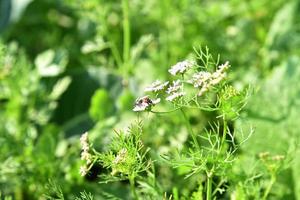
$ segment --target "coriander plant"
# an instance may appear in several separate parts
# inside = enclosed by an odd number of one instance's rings
[[[80,139],[82,147],[81,158],[84,162],[80,170],[81,176],[86,176],[94,165],[99,165],[109,170],[99,176],[101,184],[113,181],[129,180],[132,198],[139,199],[147,198],[152,199],[165,197],[171,199],[177,195],[162,191],[159,187],[160,183],[156,183],[155,165],[159,162],[165,163],[174,168],[185,168],[185,179],[193,177],[197,179],[199,187],[196,192],[191,194],[189,198],[198,199],[204,198],[208,200],[222,196],[227,190],[228,173],[232,171],[232,165],[238,157],[238,149],[253,133],[252,129],[246,134],[241,130],[234,130],[229,126],[237,119],[249,96],[249,88],[238,90],[227,82],[227,76],[230,66],[228,60],[221,65],[219,57],[215,60],[207,48],[195,48],[195,58],[178,62],[167,71],[172,75],[172,80],[157,80],[145,88],[146,95],[137,99],[132,111],[137,112],[138,120],[126,131],[116,131],[109,147],[106,152],[97,152],[88,141],[88,133],[83,134]],[[175,111],[183,117],[182,125],[186,127],[191,139],[187,141],[184,149],[168,155],[159,155],[158,159],[152,161],[149,148],[145,147],[142,140],[143,128],[143,123],[150,114],[167,116]],[[195,110],[202,112],[211,112],[217,115],[203,130],[195,129],[191,122],[189,113]],[[146,185],[150,185],[155,192],[150,192],[142,188]],[[240,141],[235,138],[237,134],[241,134]],[[152,178],[147,177],[150,173]]]

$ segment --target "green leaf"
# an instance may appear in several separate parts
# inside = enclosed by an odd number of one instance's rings
[[[90,107],[89,112],[92,118],[97,121],[97,120],[101,120],[109,116],[113,110],[113,104],[111,99],[109,96],[108,92],[104,89],[100,89],[96,91],[92,98]]]
[[[300,174],[297,172],[300,166],[299,157],[296,156],[297,149],[293,150],[298,147],[294,145],[299,139],[299,131],[300,127],[299,120],[300,116],[299,112],[300,108],[300,86],[299,82],[300,78],[300,57],[290,57],[287,61],[283,62],[279,67],[275,68],[271,74],[262,82],[260,90],[257,94],[252,97],[247,108],[246,115],[238,120],[235,126],[236,129],[246,129],[249,124],[254,127],[255,131],[248,141],[244,144],[243,149],[246,154],[252,156],[262,152],[269,152],[274,155],[279,154],[294,158],[293,167],[294,171],[291,173],[289,169],[285,171],[279,176],[277,186],[281,185],[284,189],[295,188],[286,193],[283,199],[291,199],[293,195],[300,195],[300,185],[297,181],[293,182],[291,179],[296,180],[300,179]],[[236,137],[241,138],[240,134],[236,134]]]
[[[133,104],[135,100],[133,93],[129,90],[128,89],[124,89],[122,93],[118,98],[117,105],[118,103],[118,108],[122,111],[132,110],[133,106]]]

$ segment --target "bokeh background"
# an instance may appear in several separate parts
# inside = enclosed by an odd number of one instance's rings
[[[245,144],[240,153],[244,158],[235,170],[239,173],[251,173],[251,161],[258,153],[266,151],[276,154],[283,154],[291,152],[293,159],[289,167],[281,172],[272,195],[273,199],[300,199],[300,162],[297,143],[299,137],[300,99],[300,0],[149,0],[145,1],[129,0],[128,17],[128,27],[124,26],[124,11],[121,0],[0,0],[0,40],[1,44],[0,65],[0,188],[1,194],[11,196],[15,199],[44,199],[43,194],[50,192],[49,179],[60,185],[67,199],[73,199],[82,191],[89,191],[98,199],[107,199],[109,193],[126,199],[128,183],[122,183],[110,185],[98,184],[97,173],[101,173],[101,169],[93,169],[94,174],[84,178],[79,175],[80,157],[79,135],[88,130],[96,149],[105,150],[114,128],[124,128],[138,117],[132,110],[135,99],[143,93],[143,87],[157,79],[169,79],[167,69],[172,65],[192,55],[193,47],[208,46],[214,56],[220,54],[222,62],[229,60],[231,64],[229,81],[238,88],[253,87],[254,91],[241,117],[233,126],[237,128],[254,127],[255,133]],[[179,117],[175,114],[165,118],[148,115],[145,124],[144,142],[158,153],[167,153],[183,147],[188,137]],[[162,165],[158,171],[163,191],[170,192],[174,187],[174,180],[178,180],[180,173]],[[201,129],[218,114],[191,113],[191,119],[195,126]],[[183,180],[175,183],[177,188],[182,188],[181,194],[188,196],[194,185],[190,182],[190,189]],[[241,177],[232,177],[233,180],[239,181]]]

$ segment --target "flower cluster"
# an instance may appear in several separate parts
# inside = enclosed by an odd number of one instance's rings
[[[81,156],[81,160],[82,160],[86,161],[86,165],[88,165],[92,163],[92,155],[88,152],[90,151],[90,147],[88,139],[88,132],[85,132],[80,138],[81,150],[82,148]],[[80,173],[83,177],[84,176],[87,174],[88,170],[87,166],[81,166],[80,169]]]
[[[195,65],[195,62],[191,61],[190,61],[184,60],[186,61],[179,62],[176,64],[172,66],[171,67],[168,71],[168,72],[174,76],[178,74],[183,74],[190,68],[194,65]]]
[[[128,158],[129,154],[128,156],[128,150],[125,148],[121,148],[123,149],[119,150],[115,158],[112,162],[112,170],[111,174],[114,175],[119,172],[122,173],[124,173],[126,168],[125,166],[128,166],[128,163],[127,163],[129,159]]]
[[[217,67],[216,71],[212,72],[206,71],[198,71],[197,63],[195,61],[191,61],[185,60],[178,63],[174,65],[168,70],[170,74],[174,76],[178,75],[182,75],[182,79],[175,80],[170,83],[169,81],[164,82],[157,80],[150,85],[145,88],[144,92],[153,92],[156,98],[159,95],[166,95],[165,100],[167,101],[176,103],[178,99],[183,97],[187,94],[183,89],[184,83],[192,84],[194,88],[197,88],[197,95],[201,96],[211,88],[216,85],[220,83],[226,76],[226,72],[230,65],[228,61],[221,65]],[[145,96],[137,99],[133,111],[139,112],[142,111],[151,111],[153,106],[160,102],[160,98],[153,100],[148,96]],[[196,70],[196,73],[188,73],[188,71],[193,68]],[[183,74],[187,74],[185,81],[184,79]]]
[[[125,161],[127,153],[127,149],[124,148],[120,150],[117,155],[114,161],[113,162],[114,164],[118,164]]]
[[[262,152],[258,154],[258,157],[263,161],[281,161],[285,159],[285,156],[283,155],[275,155],[271,156],[269,152]]]
[[[166,92],[169,96],[167,97],[166,98],[167,101],[171,101],[171,102],[180,97],[184,96],[185,94],[186,93],[182,92],[182,88],[183,86],[180,80],[176,80],[178,81],[173,81],[173,84],[168,88]]]
[[[197,73],[193,75],[191,80],[187,81],[192,84],[193,84],[195,88],[199,88],[198,96],[201,96],[213,86],[216,85],[222,81],[226,76],[226,71],[229,67],[229,63],[228,61],[224,64],[220,65],[216,71],[212,73],[211,72],[203,71]]]
[[[148,86],[145,88],[145,92],[158,92],[164,90],[169,83],[168,81],[163,83],[161,81],[157,80],[154,82],[149,86]]]

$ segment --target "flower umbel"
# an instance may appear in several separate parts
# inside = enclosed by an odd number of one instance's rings
[[[180,97],[184,96],[186,94],[183,92],[176,92],[172,94],[166,98],[167,101],[171,101],[171,102]]]
[[[190,68],[194,65],[195,65],[195,62],[191,61],[188,61],[187,60],[179,62],[172,66],[171,67],[168,71],[168,72],[174,76],[180,73],[181,74],[183,74]]]
[[[226,76],[226,71],[229,67],[229,63],[228,61],[224,64],[220,65],[216,71],[212,73],[206,71],[202,71],[197,73],[193,75],[191,80],[190,80],[187,82],[193,84],[195,88],[199,88],[198,96],[201,96],[213,86],[216,85],[222,81]]]
[[[168,88],[166,92],[168,93],[166,94],[169,94],[180,91],[180,90],[182,87],[181,81],[179,80],[173,81],[173,84],[170,86]]]
[[[143,96],[145,97],[138,98],[135,103],[135,107],[134,105],[133,111],[137,112],[144,111],[150,111],[152,107],[160,102],[160,98],[153,100],[150,99],[149,96]]]
[[[81,166],[80,169],[80,174],[81,176],[85,176],[88,172],[88,168],[87,170],[86,166]]]
[[[80,138],[80,143],[82,147],[82,151],[86,151],[87,153],[89,150],[89,145],[88,136],[88,132],[85,132]]]
[[[85,132],[80,138],[81,150],[82,148],[81,156],[81,160],[82,160],[86,161],[86,165],[81,166],[80,170],[80,174],[83,176],[85,176],[87,174],[88,170],[87,166],[88,165],[92,163],[92,156],[89,151],[90,151],[90,147],[88,139],[88,132]]]
[[[176,80],[178,81],[173,81],[173,84],[167,89],[166,93],[170,95],[167,97],[166,98],[167,101],[173,101],[178,98],[184,96],[185,94],[186,93],[182,92],[182,84],[180,80]]]
[[[145,92],[157,92],[165,89],[166,87],[169,83],[169,81],[162,83],[161,81],[157,80],[156,81],[151,84],[151,85],[146,87],[145,90]]]

